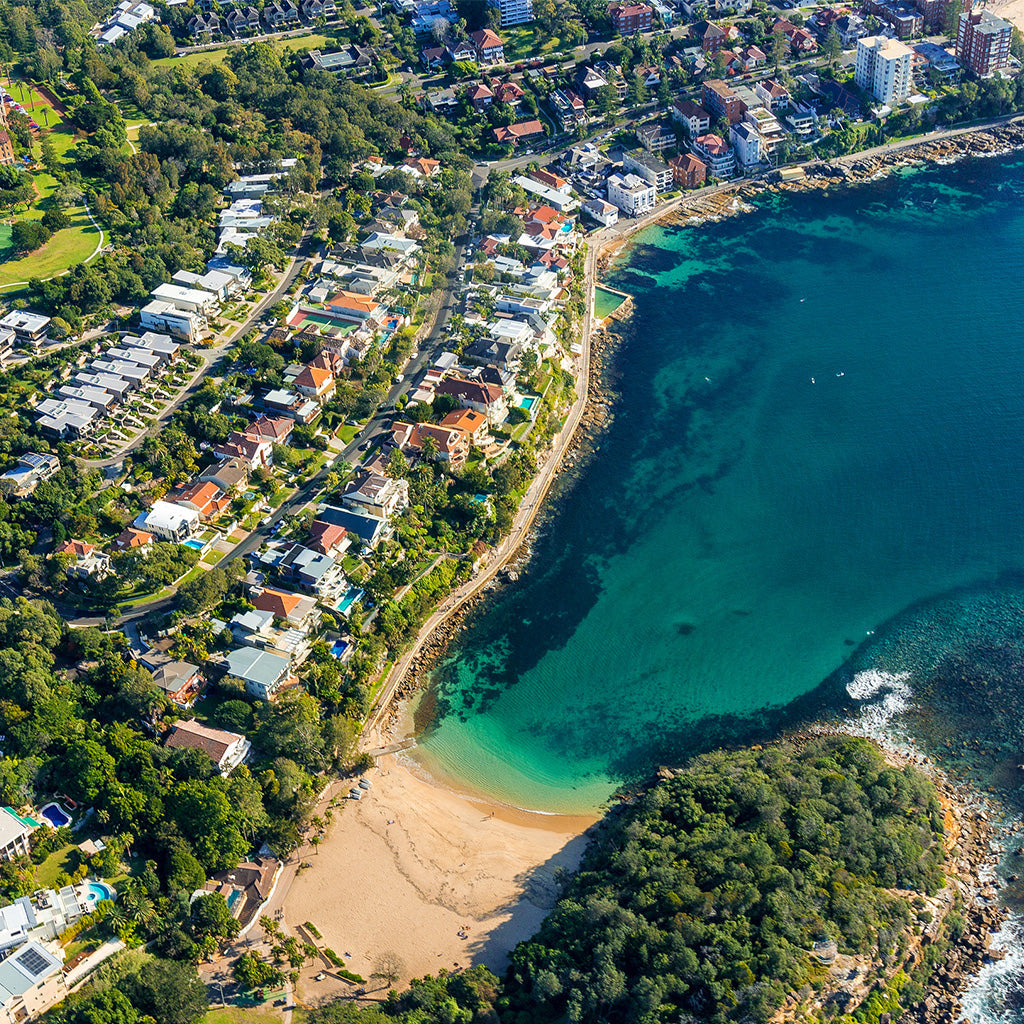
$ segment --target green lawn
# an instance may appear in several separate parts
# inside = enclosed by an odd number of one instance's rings
[[[233,47],[226,46],[215,49],[187,54],[179,57],[175,56],[158,59],[152,63],[157,66],[166,66],[170,65],[195,67],[204,62],[213,64],[222,62]],[[321,33],[311,33],[306,35],[272,40],[270,44],[280,54],[289,49],[293,50],[322,48],[333,44],[333,39]]]
[[[83,207],[71,211],[72,225],[58,232],[41,248],[21,258],[0,263],[0,290],[35,277],[48,278],[82,262],[94,253],[99,239],[99,232],[90,222]],[[41,217],[42,211],[34,208],[25,217]],[[7,241],[10,236],[8,228]]]
[[[41,864],[36,867],[36,879],[41,887],[54,888],[58,875],[63,871],[70,873],[72,851],[76,851],[77,847],[72,843],[55,851]]]
[[[561,40],[557,37],[552,37],[539,45],[536,41],[538,34],[538,27],[534,24],[502,29],[503,51],[507,62],[531,59],[546,56],[561,49]]]
[[[260,1009],[245,1007],[227,1006],[209,1010],[204,1019],[205,1024],[279,1024],[282,1018],[279,1013],[271,1009]]]

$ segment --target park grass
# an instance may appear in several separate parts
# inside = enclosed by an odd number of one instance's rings
[[[556,36],[551,37],[541,44],[537,44],[538,27],[534,24],[517,26],[502,30],[503,50],[506,62],[512,62],[533,59],[546,56],[561,49],[561,40]]]
[[[59,231],[41,248],[19,259],[6,261],[0,264],[0,289],[9,288],[32,278],[46,278],[54,276],[84,261],[94,253],[99,239],[99,231],[91,223],[82,206],[69,211],[72,221],[70,226]],[[25,216],[41,217],[43,212],[35,209]]]
[[[259,1009],[252,1007],[226,1006],[209,1010],[204,1019],[204,1024],[280,1024],[281,1018],[280,1013],[271,1009]]]
[[[205,62],[214,64],[222,62],[234,47],[226,44],[226,46],[214,49],[158,59],[152,62],[156,66],[176,66],[195,67]],[[290,50],[322,48],[333,43],[333,38],[320,33],[310,33],[306,35],[274,39],[268,43],[280,54]]]

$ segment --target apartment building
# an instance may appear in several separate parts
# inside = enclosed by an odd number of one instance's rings
[[[913,53],[910,48],[896,40],[880,36],[873,36],[858,40],[855,69],[855,82],[859,87],[868,91],[881,103],[892,106],[908,98],[912,81],[912,61]]]

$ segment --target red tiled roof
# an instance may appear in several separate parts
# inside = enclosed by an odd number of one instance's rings
[[[252,604],[257,610],[268,611],[280,618],[285,619],[293,612],[301,600],[301,596],[295,593],[266,588],[262,592],[252,598]]]
[[[77,558],[86,557],[95,550],[95,546],[90,543],[79,540],[69,540],[60,545],[56,550],[56,554],[73,554]]]

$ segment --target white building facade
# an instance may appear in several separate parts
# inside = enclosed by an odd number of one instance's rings
[[[898,104],[909,96],[912,82],[912,50],[897,40],[879,36],[873,36],[858,40],[855,69],[855,81],[858,86],[872,93],[876,100],[889,106]]]
[[[633,174],[614,174],[607,180],[608,201],[629,217],[637,217],[654,209],[657,201],[657,191],[654,185]]]

